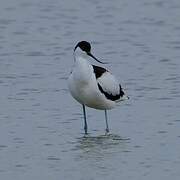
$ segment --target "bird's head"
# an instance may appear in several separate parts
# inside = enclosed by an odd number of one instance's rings
[[[75,55],[82,56],[86,58],[87,56],[91,57],[97,61],[98,62],[103,64],[107,64],[100,61],[93,55],[92,56],[91,50],[91,46],[89,42],[85,41],[81,41],[79,42],[78,43],[75,47],[74,50]]]

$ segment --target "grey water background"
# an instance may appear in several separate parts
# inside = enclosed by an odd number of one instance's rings
[[[95,0],[21,0],[15,1],[11,0],[1,1],[0,0],[0,179],[5,180],[28,180],[32,179],[47,180],[73,179],[80,180],[108,179],[141,180],[161,179],[166,180],[172,179],[176,180],[180,179],[180,0],[138,0],[134,1],[126,0],[99,1]],[[83,138],[83,124],[82,107],[70,95],[67,88],[67,79],[73,64],[73,48],[79,40],[89,40],[92,44],[92,52],[101,60],[110,62],[105,67],[112,71],[116,76],[130,97],[130,99],[108,113],[111,135],[104,137],[105,127],[104,112],[87,108],[89,131],[89,137]]]

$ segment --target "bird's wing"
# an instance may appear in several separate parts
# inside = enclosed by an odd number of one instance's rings
[[[107,99],[109,99],[113,101],[119,100],[123,92],[120,85],[114,76],[107,70],[101,67],[97,66],[92,65],[94,66],[93,67],[97,82],[99,90],[105,95]]]

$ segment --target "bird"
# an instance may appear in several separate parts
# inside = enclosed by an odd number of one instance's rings
[[[107,111],[115,107],[118,102],[125,100],[129,98],[125,93],[121,86],[111,72],[103,67],[97,66],[90,63],[91,59],[93,59],[99,63],[106,64],[106,63],[99,60],[91,53],[91,44],[86,41],[79,41],[75,47],[73,52],[74,62],[73,70],[71,72],[68,79],[68,87],[71,94],[73,98],[79,102],[82,106],[83,110],[84,122],[84,130],[85,134],[88,134],[88,129],[86,111],[86,106],[92,108],[100,110],[104,110],[105,114],[105,119],[106,127],[105,131],[107,135],[109,132],[109,127],[108,122]]]

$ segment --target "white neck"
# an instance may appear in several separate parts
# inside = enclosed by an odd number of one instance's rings
[[[74,73],[76,77],[77,78],[82,82],[86,83],[89,82],[90,79],[92,75],[92,67],[88,60],[89,58],[89,57],[86,52],[83,51],[79,48],[78,47],[74,53],[75,66],[74,67]]]

